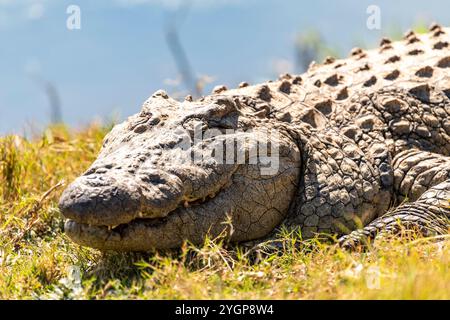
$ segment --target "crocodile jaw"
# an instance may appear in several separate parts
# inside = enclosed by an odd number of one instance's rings
[[[102,250],[127,251],[147,251],[157,249],[167,249],[181,247],[184,241],[188,241],[194,244],[201,244],[206,236],[215,237],[224,233],[229,241],[236,242],[251,240],[263,237],[276,228],[284,219],[296,190],[296,185],[299,173],[299,163],[294,163],[290,161],[282,161],[282,170],[279,175],[263,179],[259,176],[253,176],[260,168],[249,166],[242,166],[230,178],[229,185],[223,189],[215,196],[201,203],[193,203],[188,207],[180,206],[161,218],[138,218],[114,227],[108,226],[87,224],[68,219],[65,224],[65,232],[72,240],[81,245],[96,248]]]
[[[267,166],[258,160],[255,164],[232,164],[216,165],[212,170],[207,166],[187,165],[183,167],[148,168],[144,166],[133,175],[123,171],[123,168],[106,172],[89,170],[86,174],[75,180],[64,192],[60,201],[60,211],[68,219],[65,225],[66,234],[77,243],[102,250],[131,251],[144,251],[180,247],[185,240],[195,244],[201,244],[207,235],[215,237],[226,230],[228,240],[235,242],[251,240],[263,237],[275,229],[284,219],[297,189],[301,165],[300,152],[297,146],[285,136],[281,136],[279,143],[278,170],[272,175],[265,174],[263,169]],[[106,159],[99,158],[96,162],[109,163]],[[92,168],[97,168],[99,163],[94,163]],[[122,153],[132,152],[127,149]]]

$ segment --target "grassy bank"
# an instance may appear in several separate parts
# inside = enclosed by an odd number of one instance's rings
[[[398,238],[383,242],[365,253],[350,253],[316,240],[308,241],[299,246],[289,246],[284,254],[267,256],[254,263],[250,263],[248,257],[241,252],[225,250],[218,241],[207,241],[203,248],[185,247],[177,252],[153,254],[133,254],[103,253],[76,245],[63,234],[63,221],[57,209],[57,201],[65,185],[86,169],[95,157],[107,128],[94,125],[80,132],[70,132],[64,127],[49,128],[42,136],[28,141],[18,137],[0,137],[0,299],[45,299],[49,298],[92,299],[114,298],[201,299],[221,298],[248,299],[345,299],[450,299],[450,238],[437,242],[430,239],[420,239],[407,243]]]

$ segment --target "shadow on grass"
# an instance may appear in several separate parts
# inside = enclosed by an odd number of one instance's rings
[[[170,250],[149,252],[130,252],[126,253],[112,252],[102,253],[97,262],[88,269],[84,277],[92,280],[91,290],[101,292],[99,296],[106,296],[105,288],[121,288],[128,291],[134,287],[151,289],[154,285],[146,285],[149,281],[155,285],[171,282],[176,277],[186,273],[201,273],[214,275],[233,274],[236,270],[247,271],[255,269],[259,264],[270,263],[276,261],[280,264],[288,264],[303,260],[308,260],[310,256],[320,252],[335,250],[335,239],[326,235],[318,235],[311,239],[304,240],[298,230],[292,231],[282,230],[272,239],[264,241],[252,241],[241,244],[226,243],[224,235],[212,239],[207,237],[200,247],[186,242],[182,248]]]

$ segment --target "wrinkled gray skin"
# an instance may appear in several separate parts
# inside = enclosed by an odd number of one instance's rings
[[[76,243],[104,250],[139,251],[180,247],[187,240],[199,245],[207,234],[214,237],[225,231],[230,242],[241,242],[272,237],[279,226],[300,228],[304,237],[311,237],[317,232],[341,235],[340,243],[345,246],[353,246],[387,232],[398,232],[400,227],[417,230],[426,235],[446,234],[449,228],[450,170],[450,63],[449,30],[433,25],[428,34],[419,36],[409,31],[402,42],[392,43],[384,38],[379,49],[365,52],[355,48],[347,60],[327,58],[323,65],[313,64],[308,72],[300,76],[284,75],[277,81],[255,86],[242,83],[238,89],[228,90],[221,85],[209,96],[193,102],[190,97],[180,104],[160,90],[144,103],[142,111],[115,127],[108,135],[97,159],[88,170],[65,190],[60,201],[60,209],[67,220],[65,231]],[[261,161],[240,163],[223,164],[209,152],[225,139],[252,138],[246,147],[255,146],[266,130],[276,131],[270,142],[279,146],[279,168],[275,175],[264,175],[260,169],[268,164]],[[216,129],[219,134],[213,138],[198,141],[188,148],[180,147],[182,140],[191,138],[195,128]],[[195,163],[176,160],[190,158],[193,153],[203,155],[203,160]],[[225,129],[240,129],[231,134]]]

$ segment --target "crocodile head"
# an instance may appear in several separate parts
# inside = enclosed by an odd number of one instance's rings
[[[232,242],[246,241],[263,237],[271,232],[285,217],[295,192],[300,166],[300,151],[288,134],[281,129],[270,133],[269,121],[252,107],[230,96],[215,95],[196,102],[176,102],[160,90],[144,103],[142,111],[115,127],[105,138],[103,146],[98,157],[88,170],[74,181],[64,192],[60,201],[61,212],[66,218],[65,230],[69,237],[79,244],[105,250],[140,251],[180,247],[185,240],[199,245],[207,235],[216,236],[223,233]]]

